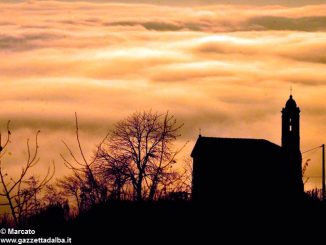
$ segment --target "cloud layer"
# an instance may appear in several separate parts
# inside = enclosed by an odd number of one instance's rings
[[[116,121],[136,110],[151,109],[161,111],[169,110],[185,123],[181,141],[191,141],[185,154],[189,154],[200,127],[204,135],[234,137],[265,138],[280,144],[280,111],[288,96],[290,86],[294,87],[294,96],[302,110],[302,148],[306,149],[325,142],[326,126],[322,123],[326,118],[324,100],[325,96],[326,66],[326,5],[304,5],[296,7],[269,6],[227,5],[161,6],[146,4],[31,1],[13,4],[0,3],[0,57],[1,105],[0,116],[1,122],[11,119],[17,139],[30,135],[38,128],[44,132],[42,159],[45,165],[54,159],[61,165],[58,154],[64,151],[60,140],[73,137],[73,112],[79,113],[88,154],[92,152],[92,147]],[[315,157],[310,171],[315,177],[319,172],[319,158]],[[19,143],[16,149],[23,147],[23,143]],[[25,153],[20,152],[18,159]]]

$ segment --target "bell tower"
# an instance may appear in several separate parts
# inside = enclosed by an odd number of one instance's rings
[[[286,103],[285,107],[282,110],[282,147],[287,150],[295,152],[296,151],[300,151],[300,110],[292,96],[291,94],[290,97]]]
[[[285,167],[288,171],[287,177],[292,191],[295,196],[297,196],[303,193],[302,168],[302,157],[300,149],[300,110],[296,103],[291,94],[287,101],[285,106],[282,110],[282,147],[286,155],[287,162],[287,166]]]

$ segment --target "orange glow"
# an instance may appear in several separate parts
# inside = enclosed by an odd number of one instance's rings
[[[276,6],[213,5],[165,6],[146,4],[33,1],[12,4],[0,3],[0,75],[1,87],[0,92],[1,104],[0,115],[2,127],[10,118],[13,129],[13,154],[10,161],[17,162],[23,158],[25,142],[20,139],[30,137],[38,128],[43,132],[40,136],[41,158],[44,169],[55,159],[58,177],[65,171],[59,156],[64,150],[61,140],[73,140],[74,126],[74,111],[78,112],[86,151],[91,155],[94,145],[99,142],[116,121],[137,110],[151,109],[163,112],[168,110],[185,124],[180,141],[191,141],[184,154],[188,156],[201,127],[204,136],[265,138],[280,145],[281,116],[280,111],[288,97],[290,85],[294,88],[294,96],[302,112],[301,142],[303,151],[326,142],[326,112],[325,108],[326,80],[326,5],[304,5],[296,7]],[[315,176],[320,173],[320,156],[313,157],[307,174]],[[312,179],[307,183],[312,187],[319,184],[319,179]],[[18,165],[11,165],[12,171]]]

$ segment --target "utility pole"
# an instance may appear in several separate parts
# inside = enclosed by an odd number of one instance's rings
[[[325,196],[325,144],[323,144],[322,147],[322,197],[324,201],[326,197]]]

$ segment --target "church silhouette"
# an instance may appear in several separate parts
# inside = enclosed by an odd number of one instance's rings
[[[282,110],[282,145],[280,146],[267,140],[261,139],[230,138],[208,137],[199,136],[192,152],[193,164],[192,198],[194,202],[204,203],[213,203],[217,202],[222,203],[236,202],[247,203],[282,203],[289,201],[297,200],[302,197],[303,193],[302,168],[302,158],[300,148],[300,110],[291,94],[285,106]]]

